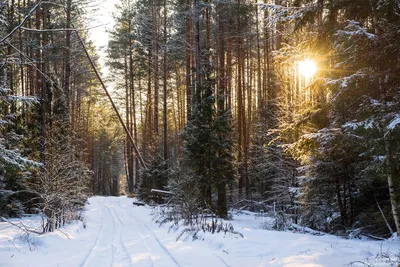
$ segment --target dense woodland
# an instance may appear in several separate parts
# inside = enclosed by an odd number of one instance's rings
[[[8,0],[0,3],[0,215],[18,216],[24,213],[42,213],[45,219],[44,230],[51,231],[70,220],[78,218],[86,199],[92,194],[109,195],[130,194],[149,202],[161,202],[162,198],[151,193],[151,188],[173,192],[169,203],[185,218],[206,211],[228,219],[228,209],[266,210],[276,217],[275,229],[286,229],[293,223],[345,236],[362,234],[377,238],[400,233],[398,206],[400,202],[400,0],[272,0],[258,1],[242,0],[121,0],[114,15],[115,25],[111,30],[107,53],[107,64],[111,71],[107,83],[113,85],[112,96],[125,124],[126,134],[106,97],[85,53],[86,46],[90,57],[98,66],[96,50],[87,37],[88,24],[95,5],[89,0],[60,0],[54,1]],[[299,67],[304,60],[313,60],[318,67],[315,75],[305,75]]]

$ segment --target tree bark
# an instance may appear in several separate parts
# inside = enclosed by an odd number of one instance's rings
[[[190,10],[191,0],[187,0],[186,5],[187,5],[186,14],[185,21],[186,19],[186,55],[185,53],[186,61],[186,115],[186,121],[190,121],[189,120],[191,116],[192,96],[192,90],[191,83],[192,85],[191,79],[192,81],[191,64],[191,57],[192,53],[191,48],[191,38],[192,40],[191,33],[192,29],[191,23],[192,19],[191,17]]]
[[[166,168],[167,170],[168,168],[168,134],[167,113],[168,113],[167,106],[167,7],[166,0],[164,0],[164,40],[163,71],[163,143],[164,161]]]
[[[196,75],[195,92],[195,102],[193,103],[200,103],[201,99],[201,89],[200,91],[201,83],[201,59],[200,28],[200,4],[199,0],[194,0],[194,19],[195,41],[195,71]]]
[[[217,104],[217,114],[220,120],[227,120],[225,105],[226,99],[225,95],[226,93],[226,82],[225,59],[225,13],[223,9],[223,4],[217,5],[218,19],[218,60],[219,64],[218,69],[218,81]],[[228,213],[227,210],[226,182],[227,177],[221,176],[217,178],[217,197],[218,195],[217,204],[218,217],[226,218]],[[228,138],[228,136],[222,136],[222,138]]]
[[[68,122],[69,110],[70,105],[69,101],[70,89],[71,65],[71,32],[66,30],[65,35],[66,44],[65,51],[65,67],[64,84],[65,110],[66,122]],[[71,26],[71,18],[72,0],[67,0],[66,7],[66,27],[68,30]]]
[[[159,12],[158,7],[154,5],[152,9],[153,11],[153,47],[154,51],[153,58],[154,80],[154,132],[157,136],[159,133],[159,66],[158,62],[159,58],[159,49],[158,18]]]
[[[398,136],[396,140],[390,133],[385,137],[385,141],[387,156],[388,179],[389,194],[392,212],[393,218],[395,223],[397,236],[400,236],[400,222],[397,203],[396,199],[395,186],[395,181],[400,181],[400,169],[398,163],[394,158],[394,151],[400,147],[399,145]]]

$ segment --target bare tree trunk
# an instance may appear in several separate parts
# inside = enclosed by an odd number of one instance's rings
[[[259,20],[258,17],[259,17],[258,8],[256,8],[256,21],[255,19],[256,25],[256,33],[257,37],[256,37],[257,57],[257,106],[259,112],[259,116],[263,114],[263,108],[262,89],[262,80],[261,61],[260,42]],[[258,0],[254,1],[257,2],[257,1]]]
[[[157,6],[153,5],[152,9],[153,13],[153,47],[154,51],[153,58],[154,80],[154,132],[158,137],[159,129],[159,66],[158,62],[159,56],[159,46],[158,21],[159,11]]]
[[[191,116],[192,96],[192,90],[191,83],[192,78],[191,65],[191,54],[192,56],[191,47],[191,33],[192,29],[191,20],[192,20],[191,15],[189,11],[190,11],[191,0],[187,0],[186,5],[187,5],[186,14],[185,21],[186,19],[186,74],[186,112],[187,114],[186,118],[187,122],[189,120]]]
[[[271,104],[271,92],[270,94],[271,88],[270,90],[271,84],[271,79],[270,56],[270,42],[271,44],[270,37],[270,32],[266,22],[268,18],[268,11],[264,11],[264,48],[263,77],[263,81],[262,100],[262,104],[263,108],[261,109],[265,110],[265,105],[267,105],[268,112],[270,112]],[[266,120],[266,125],[267,127],[271,127],[270,123],[268,122],[271,120]],[[266,0],[263,2],[265,3],[267,1]]]
[[[130,100],[129,102],[131,92],[130,87],[130,67],[128,70],[128,58],[127,60],[128,55],[124,54],[124,67],[125,89],[125,105],[126,125],[128,129],[129,132],[131,132],[131,124],[130,119],[131,115]],[[133,187],[134,181],[133,174],[133,153],[132,148],[127,135],[125,144],[126,146],[126,157],[127,173],[128,189],[129,193],[133,193]]]
[[[218,111],[217,112],[218,116],[222,119],[227,120],[227,117],[225,116],[226,108],[225,110],[226,95],[226,82],[225,59],[225,18],[225,14],[223,4],[217,5],[218,19],[218,36],[219,40],[218,45],[218,60],[219,64],[218,69],[218,75],[219,79],[218,83],[217,102]],[[218,216],[223,217],[227,217],[227,210],[226,177],[218,177],[219,179],[217,182],[217,192],[218,197],[217,202]],[[225,138],[229,138],[226,135]]]
[[[166,0],[164,0],[164,42],[163,69],[163,143],[164,161],[167,169],[168,167],[168,139],[167,133],[168,135],[167,113],[168,113],[167,106],[167,9]]]
[[[237,130],[238,138],[237,136],[238,144],[238,153],[239,173],[239,181],[238,185],[239,193],[239,198],[243,197],[242,196],[244,184],[243,164],[243,142],[244,144],[243,135],[243,118],[244,114],[243,106],[244,108],[243,101],[243,84],[244,74],[243,69],[244,71],[243,64],[244,63],[243,56],[244,58],[243,51],[243,41],[242,36],[238,36],[237,55],[237,59],[238,63],[237,68]],[[241,35],[241,20],[239,15],[237,19],[238,34]],[[237,4],[241,5],[240,0],[237,0]]]
[[[43,70],[43,65],[40,63],[42,58],[42,54],[40,49],[37,49],[36,55],[37,59],[36,70],[37,68],[36,75],[36,86],[35,92],[40,94],[40,161],[42,164],[41,171],[41,175],[44,176],[45,168],[45,153],[46,149],[45,122],[46,122],[45,117],[45,96],[46,98],[44,83],[44,78],[42,74]],[[41,9],[37,9],[36,12],[36,26],[35,24],[36,29],[41,29],[41,16],[42,14]],[[37,43],[41,46],[42,42],[40,32],[37,35]]]
[[[152,54],[150,51],[148,58],[148,70],[147,91],[147,97],[145,123],[145,127],[143,128],[144,132],[143,133],[144,145],[143,147],[145,151],[146,151],[149,145],[149,143],[152,139],[153,133],[153,129],[152,124],[153,126],[152,116],[153,118],[152,97],[151,83],[152,73],[152,68],[151,64],[152,60]]]
[[[136,103],[135,86],[134,79],[135,75],[133,63],[133,57],[131,52],[129,55],[129,65],[130,85],[131,105],[130,103],[131,109],[130,115],[131,117],[131,124],[130,128],[131,132],[131,135],[133,135],[135,143],[138,144],[137,118],[136,117]],[[133,162],[133,149],[132,151],[132,163],[134,166],[134,176],[133,174],[134,180],[133,189],[137,187],[137,185],[139,182],[139,160],[137,156],[135,156],[134,165]]]
[[[65,108],[66,108],[65,112],[67,117],[69,116],[69,101],[70,87],[71,65],[70,60],[71,56],[71,31],[66,31],[65,34],[66,45],[65,50],[65,67],[64,86]],[[67,29],[71,28],[71,18],[72,0],[67,0],[66,7],[66,27]],[[65,118],[67,123],[69,118]]]
[[[227,89],[226,95],[227,99],[226,104],[226,109],[231,111],[232,107],[232,59],[232,47],[230,34],[228,31],[228,35],[226,38],[226,50],[227,55],[226,72],[226,78],[227,86],[226,91]]]
[[[400,222],[397,203],[396,199],[395,186],[394,182],[400,180],[400,168],[397,161],[396,163],[393,153],[397,149],[399,148],[399,141],[398,137],[393,137],[390,133],[385,136],[385,141],[387,156],[388,178],[389,195],[390,199],[393,217],[395,223],[397,236],[400,236]]]
[[[195,71],[196,75],[195,92],[195,103],[200,103],[201,99],[201,89],[200,91],[201,83],[201,57],[200,36],[200,4],[199,0],[194,0],[194,20],[195,42]]]
[[[8,71],[8,79],[10,92],[13,96],[14,95],[16,94],[14,86],[14,65],[10,63]],[[10,8],[8,16],[8,18],[10,22],[14,22],[15,18],[14,17],[14,0],[12,0],[10,4]],[[10,103],[11,107],[11,110],[10,110],[12,114],[15,114],[16,110],[16,106],[15,102],[11,102],[13,103]],[[8,46],[7,44],[7,52],[8,56],[12,56],[12,47],[10,43]],[[5,114],[8,115],[8,105],[4,105],[5,109],[6,109]],[[15,119],[14,122],[15,124]],[[16,126],[11,126],[14,127]]]

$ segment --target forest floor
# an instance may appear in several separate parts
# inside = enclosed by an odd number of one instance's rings
[[[152,209],[145,206],[132,206],[133,200],[125,197],[94,197],[89,199],[89,203],[86,208],[84,222],[74,223],[52,233],[41,235],[32,234],[26,235],[20,229],[5,222],[0,222],[0,266],[41,266],[81,266],[90,267],[113,266],[195,266],[203,267],[224,266],[381,266],[397,266],[400,254],[400,241],[389,240],[385,241],[375,241],[354,239],[350,240],[330,235],[317,236],[306,234],[265,230],[263,226],[268,222],[268,218],[260,217],[253,213],[233,213],[233,218],[230,222],[236,230],[244,235],[219,233],[215,234],[199,232],[194,241],[191,234],[184,235],[177,241],[177,237],[182,233],[183,227],[177,229],[167,224],[161,226],[153,220]],[[30,227],[40,226],[40,216],[34,216],[11,220],[17,224],[21,223]]]

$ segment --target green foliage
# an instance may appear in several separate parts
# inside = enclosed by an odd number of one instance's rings
[[[33,206],[29,201],[32,196],[25,184],[26,178],[29,177],[31,171],[40,166],[39,163],[28,158],[29,151],[26,147],[26,139],[23,134],[26,134],[26,129],[19,124],[21,116],[16,106],[34,106],[37,102],[35,98],[29,97],[16,96],[11,94],[10,90],[6,89],[8,85],[6,82],[0,89],[0,109],[15,112],[6,114],[2,113],[0,116],[0,215],[14,217],[19,216]]]
[[[155,189],[164,190],[168,183],[169,174],[170,170],[168,169],[165,161],[164,161],[160,152],[159,153],[155,152],[155,156],[153,160],[148,164],[146,169],[142,170],[141,177],[141,181],[138,189],[139,193],[139,198],[144,201],[148,202],[157,203],[159,204],[164,203],[164,197],[157,194],[151,192],[151,189]]]
[[[205,65],[206,76],[198,90],[200,91],[200,99],[197,99],[193,108],[192,115],[186,126],[182,135],[184,142],[184,165],[189,170],[188,177],[197,177],[200,191],[195,202],[201,203],[203,207],[216,210],[217,215],[223,217],[227,217],[227,205],[226,186],[233,181],[234,175],[232,151],[232,144],[229,137],[231,130],[229,120],[229,111],[225,110],[220,110],[216,111],[215,100],[213,93],[213,87],[215,82],[211,77],[211,66]],[[213,202],[213,192],[217,192],[218,194],[216,206]],[[223,95],[218,100],[224,102]]]
[[[313,103],[312,107],[293,108],[295,114],[289,114],[278,130],[278,138],[286,152],[303,165],[299,172],[298,180],[302,188],[300,197],[303,223],[321,230],[345,233],[347,228],[360,227],[366,232],[382,235],[386,232],[382,230],[383,220],[377,208],[377,200],[383,207],[386,218],[390,212],[387,177],[391,171],[388,162],[388,155],[391,150],[391,161],[398,158],[399,145],[395,136],[388,126],[396,120],[400,111],[398,85],[400,81],[396,73],[399,69],[398,40],[394,27],[400,20],[392,14],[397,8],[393,1],[370,1],[366,5],[364,1],[318,1],[325,9],[327,13],[318,15],[321,10],[315,2],[299,1],[305,4],[303,8],[267,7],[282,12],[277,14],[290,16],[306,32],[316,27],[318,33],[313,36],[308,36],[306,40],[292,46],[291,42],[278,53],[279,62],[286,63],[292,57],[297,57],[299,51],[310,50],[317,58],[323,56],[328,58],[319,60],[326,69],[310,87],[317,93],[317,103]],[[394,188],[399,189],[399,178],[395,175]],[[389,135],[392,145],[388,150],[387,141]],[[368,214],[375,218],[367,223]]]

